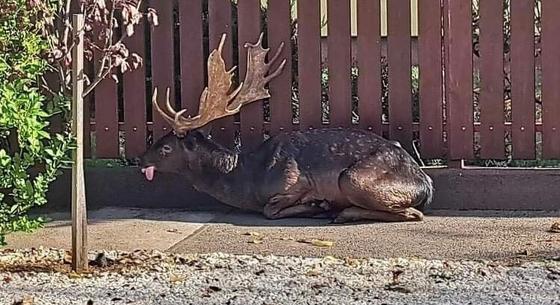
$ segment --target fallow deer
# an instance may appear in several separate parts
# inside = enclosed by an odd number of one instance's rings
[[[291,217],[332,217],[335,223],[365,220],[378,221],[419,221],[423,219],[422,209],[431,202],[433,191],[432,180],[398,142],[388,140],[372,132],[354,128],[344,129],[330,128],[285,132],[268,139],[251,152],[238,153],[228,149],[209,138],[200,128],[217,119],[237,113],[246,104],[271,97],[265,85],[280,74],[286,62],[282,61],[274,71],[269,74],[269,69],[278,58],[282,48],[283,43],[269,62],[264,62],[269,50],[262,48],[262,33],[256,45],[247,43],[247,69],[245,80],[231,91],[233,68],[228,71],[221,55],[225,39],[223,34],[218,47],[211,52],[208,59],[208,85],[201,95],[198,116],[184,117],[185,110],[175,111],[169,102],[169,88],[167,92],[167,113],[157,105],[157,87],[152,98],[154,107],[174,130],[154,143],[140,158],[140,165],[146,178],[151,181],[155,172],[172,172],[183,174],[197,190],[207,193],[225,204],[245,210],[256,211],[271,219]]]

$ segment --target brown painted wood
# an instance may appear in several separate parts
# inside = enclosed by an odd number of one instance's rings
[[[173,38],[173,0],[151,0],[150,5],[158,12],[159,20],[159,25],[155,27],[151,27],[151,59],[152,81],[152,90],[158,88],[158,101],[162,106],[165,102],[165,96],[167,88],[170,88],[170,100],[173,106],[175,99],[174,81]],[[153,137],[155,141],[170,131],[171,127],[159,114],[152,106],[153,122]]]
[[[96,157],[102,159],[106,158],[110,159],[119,157],[118,121],[118,114],[117,85],[113,79],[107,78],[100,82],[95,89],[95,100],[96,104],[95,111],[96,127],[95,138],[96,148],[95,153]]]
[[[245,43],[256,43],[260,34],[260,0],[245,0],[238,2],[238,41],[239,63],[239,71],[240,81],[245,80],[247,60],[247,48],[244,47]],[[245,151],[253,149],[263,141],[263,123],[264,119],[263,106],[263,101],[255,101],[248,105],[244,106],[241,110],[240,119],[241,127],[242,147]]]
[[[419,3],[418,11],[419,19],[419,31],[418,44],[419,62],[420,126],[420,132],[421,154],[423,158],[440,158],[444,156],[443,143],[443,81],[442,68],[441,19],[442,11],[440,5],[440,0],[424,0]]]
[[[357,46],[357,54],[356,54],[359,70],[358,84],[359,114],[359,118],[360,127],[382,134],[382,118],[381,95],[381,51],[380,16],[380,1],[358,0],[357,5],[357,25],[358,29]]]
[[[118,114],[118,85],[112,77],[108,76],[95,87],[93,92],[95,99],[95,120],[96,124],[95,135],[95,157],[102,159],[113,159],[119,157]],[[101,58],[102,54],[98,51],[94,51],[94,71],[99,71],[101,63]]]
[[[328,35],[327,39],[328,49],[329,91],[330,115],[330,125],[333,127],[349,127],[351,124],[352,113],[351,80],[351,56],[350,23],[350,0],[328,0]]]
[[[218,47],[222,33],[226,33],[227,36],[223,50],[223,57],[227,68],[232,67],[232,42],[231,15],[231,2],[228,0],[208,0],[209,22],[209,41],[210,51]],[[216,140],[228,147],[233,147],[234,132],[235,133],[233,116],[229,116],[212,122],[212,133]]]
[[[146,149],[146,87],[145,64],[134,71],[123,74],[123,93],[124,113],[125,149],[125,154],[127,158],[134,158],[140,156]],[[138,54],[140,57],[145,58],[145,46],[144,23],[141,23],[137,28],[133,36],[127,38],[125,42],[128,47],[130,52]]]
[[[297,1],[298,15],[303,18],[298,18],[298,88],[300,103],[300,129],[317,128],[321,126],[321,81],[320,20],[320,2],[317,0],[309,0],[305,1]]]
[[[471,1],[460,1],[446,0],[446,17],[445,34],[446,52],[447,74],[446,78],[447,112],[448,156],[449,160],[468,159],[473,158],[473,125],[472,70],[472,56]]]
[[[505,156],[504,127],[505,116],[504,113],[504,93],[503,30],[503,0],[486,0],[480,2],[480,71],[481,87],[479,103],[481,111],[480,115],[482,128],[480,135],[481,150],[480,154],[482,158],[489,159],[493,158],[502,160]]]
[[[194,116],[198,114],[200,96],[204,89],[205,80],[204,79],[204,67],[208,58],[204,58],[203,49],[202,5],[202,1],[179,1],[180,41],[181,86],[181,103],[182,107],[187,109],[186,115]]]
[[[292,60],[291,56],[292,52],[291,43],[291,28],[290,2],[283,0],[269,0],[268,5],[268,42],[271,50],[276,50],[284,42],[284,46],[280,57],[287,60],[283,73],[269,83],[269,90],[271,97],[269,100],[271,117],[270,121],[271,125],[270,130],[271,135],[275,135],[279,132],[293,129],[292,118],[292,108],[291,104],[292,94]]]
[[[411,66],[410,23],[410,0],[393,0],[387,2],[388,28],[388,52],[387,56],[388,60],[389,78],[389,121],[391,125],[389,136],[391,139],[399,141],[403,147],[411,149],[412,143],[412,108],[411,85]]]
[[[518,0],[511,3],[511,79],[512,93],[511,91],[512,102],[512,153],[514,159],[535,159],[535,80],[534,69],[535,65],[534,58],[534,1],[530,0]]]
[[[543,158],[560,159],[560,72],[560,61],[558,57],[558,51],[560,48],[560,39],[557,38],[560,31],[560,19],[557,14],[560,10],[560,1],[543,1],[542,6],[542,75],[543,79],[542,90],[543,124]]]

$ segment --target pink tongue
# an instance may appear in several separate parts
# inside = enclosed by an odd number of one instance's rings
[[[152,181],[153,179],[155,167],[153,166],[151,166],[144,169],[145,176],[148,181]]]

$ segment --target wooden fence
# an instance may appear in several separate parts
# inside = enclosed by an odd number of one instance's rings
[[[505,1],[489,0],[473,5],[468,0],[418,0],[418,38],[412,38],[410,31],[410,0],[389,0],[387,6],[387,38],[380,35],[380,0],[357,0],[357,35],[351,35],[350,0],[329,0],[326,23],[320,17],[320,0],[269,0],[266,9],[261,8],[261,0],[238,0],[236,5],[227,0],[152,0],[150,4],[159,12],[160,26],[136,34],[129,42],[130,50],[145,56],[145,65],[137,71],[124,75],[118,85],[111,80],[103,81],[90,100],[91,131],[86,135],[88,156],[99,158],[137,157],[154,140],[169,132],[169,126],[152,110],[150,98],[153,87],[164,88],[169,86],[177,106],[188,109],[187,114],[195,114],[205,82],[206,56],[217,44],[222,33],[228,34],[224,55],[227,66],[239,65],[240,79],[245,72],[245,41],[256,41],[261,31],[265,32],[265,44],[275,50],[282,41],[286,44],[282,55],[288,62],[283,74],[270,84],[271,99],[246,106],[238,116],[222,119],[212,124],[214,137],[221,143],[231,146],[239,134],[243,149],[252,148],[266,136],[295,129],[354,126],[375,131],[400,142],[409,149],[417,142],[422,159],[533,159],[537,157],[552,159],[560,157],[560,58],[557,54],[560,42],[554,35],[560,30],[559,1],[547,1],[535,8],[535,0]],[[297,6],[297,20],[291,18],[291,3]],[[327,38],[320,38],[322,26],[328,29]]]

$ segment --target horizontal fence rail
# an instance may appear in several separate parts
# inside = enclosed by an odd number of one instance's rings
[[[558,77],[560,57],[556,56],[559,42],[554,36],[560,26],[555,10],[558,6],[554,1],[545,3],[542,9],[540,0],[495,0],[481,1],[421,0],[411,9],[410,0],[393,0],[383,4],[378,0],[298,0],[247,0],[232,2],[228,0],[152,0],[148,4],[158,10],[160,23],[156,28],[145,24],[145,29],[127,40],[130,49],[145,58],[143,68],[123,75],[118,83],[110,79],[105,80],[96,88],[86,112],[90,119],[89,132],[86,136],[86,158],[133,158],[141,154],[151,143],[170,131],[170,127],[154,110],[151,104],[152,91],[157,85],[160,93],[170,86],[172,100],[177,108],[186,108],[188,115],[196,115],[200,95],[206,83],[206,60],[210,51],[217,46],[222,33],[228,34],[223,56],[228,67],[239,66],[234,77],[236,83],[244,77],[246,61],[245,42],[256,42],[260,33],[264,34],[264,46],[275,50],[281,43],[285,44],[281,56],[287,60],[285,71],[270,83],[271,98],[245,107],[239,115],[212,122],[212,133],[218,142],[232,148],[251,149],[268,137],[286,131],[330,127],[352,127],[370,130],[400,142],[405,148],[426,160],[495,159],[499,160],[547,158],[556,159],[560,156],[560,126],[556,126],[560,107]],[[382,35],[381,19],[386,20],[387,35]],[[417,37],[411,33],[411,21],[416,22]]]

